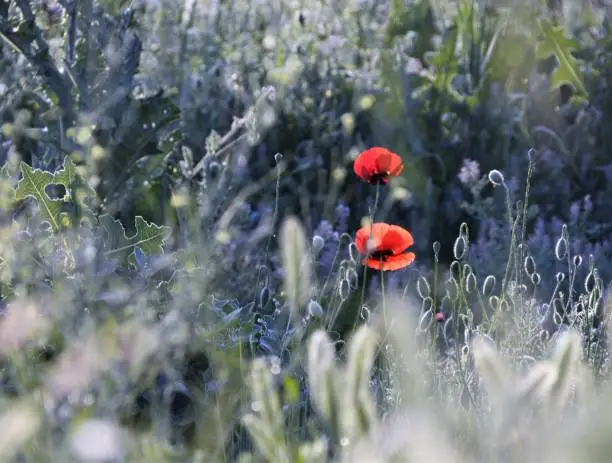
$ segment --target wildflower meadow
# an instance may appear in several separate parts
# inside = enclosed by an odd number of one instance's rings
[[[612,461],[612,379],[609,332],[612,321],[612,45],[610,1],[597,0],[6,0],[0,2],[0,462],[379,463],[596,463]]]

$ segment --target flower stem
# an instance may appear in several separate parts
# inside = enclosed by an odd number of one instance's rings
[[[383,323],[385,327],[385,331],[389,327],[387,326],[386,305],[385,286],[384,279],[384,272],[382,268],[382,257],[381,259],[381,267],[380,271],[381,287],[382,306],[383,316]]]
[[[366,248],[366,256],[365,258],[366,264],[364,267],[364,273],[360,305],[359,312],[360,314],[364,305],[365,299],[365,290],[366,286],[368,269],[367,262],[369,259],[371,251],[369,245],[369,241],[372,237],[373,230],[373,226],[375,214],[378,206],[380,190],[380,183],[377,183],[376,188],[374,205],[370,210],[369,218],[370,220],[370,234]]]

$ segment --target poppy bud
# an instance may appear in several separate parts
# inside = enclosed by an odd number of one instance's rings
[[[317,253],[322,250],[325,245],[325,239],[319,235],[315,235],[312,239],[312,244],[313,250]]]
[[[358,277],[357,273],[354,269],[350,268],[346,270],[346,278],[349,282],[350,286],[354,289],[358,289]]]
[[[496,282],[496,278],[492,275],[488,275],[485,279],[484,281],[482,290],[483,296],[487,297],[491,295],[492,292]]]
[[[316,301],[311,299],[307,307],[308,313],[310,316],[317,317],[322,317],[324,313],[322,308],[320,304]]]
[[[439,253],[441,249],[441,245],[439,241],[435,241],[432,246],[433,248],[434,254],[437,256]]]
[[[531,277],[535,272],[536,271],[536,267],[535,262],[532,256],[528,255],[525,259],[524,264],[524,269],[527,275]]]
[[[455,241],[453,248],[453,254],[455,259],[458,260],[462,259],[464,256],[467,248],[467,244],[465,239],[463,235],[460,235]]]
[[[489,172],[488,177],[489,181],[495,186],[504,185],[505,181],[503,174],[498,170],[494,169]]]
[[[341,299],[344,300],[348,299],[350,292],[350,283],[347,279],[343,279],[340,284],[339,289],[339,294]]]
[[[276,153],[274,156],[275,161],[278,163],[283,159],[283,155],[280,153]]]
[[[567,253],[567,241],[565,237],[561,237],[557,242],[555,248],[555,255],[557,259],[558,260],[562,260],[566,257]]]

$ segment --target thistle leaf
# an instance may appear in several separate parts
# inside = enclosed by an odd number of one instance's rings
[[[32,168],[27,164],[21,161],[20,168],[22,176],[17,185],[15,192],[15,200],[19,201],[31,197],[37,201],[42,220],[50,224],[54,232],[59,231],[64,225],[70,225],[70,221],[65,221],[68,216],[64,208],[69,205],[76,206],[80,215],[93,220],[93,213],[89,206],[96,196],[95,192],[78,173],[75,165],[69,156],[65,156],[63,168],[54,173]],[[67,191],[65,197],[61,199],[53,199],[46,192],[46,188],[51,185],[63,185]]]
[[[543,39],[538,45],[536,51],[538,59],[546,59],[553,53],[558,60],[558,65],[552,76],[551,84],[553,88],[558,88],[563,84],[569,84],[573,86],[581,96],[587,97],[588,93],[583,82],[582,72],[579,67],[578,60],[571,54],[571,50],[579,47],[577,41],[566,37],[562,26],[555,27],[548,19],[540,19],[539,24]]]
[[[22,161],[21,166],[22,179],[18,182],[15,194],[15,200],[20,201],[29,198],[33,198],[37,201],[42,221],[49,223],[55,233],[61,229],[61,220],[60,216],[63,211],[63,201],[59,199],[53,199],[46,193],[45,188],[49,185],[54,184],[54,175],[48,172],[38,169],[34,169]]]
[[[82,204],[89,202],[96,198],[96,191],[84,180],[82,176],[78,174],[77,167],[68,155],[64,159],[63,168],[55,173],[53,176],[53,183],[65,186],[68,196],[76,200],[76,197],[79,193],[82,194],[82,201],[78,202]]]
[[[106,214],[99,217],[99,222],[104,232],[105,253],[107,257],[120,258],[125,259],[132,255],[137,245],[146,255],[158,254],[162,254],[164,245],[171,233],[171,228],[166,226],[159,226],[153,223],[146,222],[142,216],[136,216],[135,221],[136,233],[130,237],[126,235],[125,230],[121,222]]]

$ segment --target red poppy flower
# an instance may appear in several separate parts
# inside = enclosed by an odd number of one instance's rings
[[[356,232],[355,243],[357,248],[361,254],[367,255],[369,245],[369,257],[363,259],[362,264],[374,269],[386,271],[389,270],[397,270],[412,264],[416,257],[413,252],[403,252],[414,243],[411,233],[401,227],[384,223],[375,223],[371,226],[367,226],[360,229]]]
[[[355,174],[365,181],[372,184],[386,184],[391,176],[396,176],[400,174],[404,167],[401,158],[396,154],[382,147],[374,147],[362,152],[355,160],[353,166]]]
[[[435,315],[435,319],[440,322],[444,321],[445,319],[444,313],[442,312],[437,312]]]

